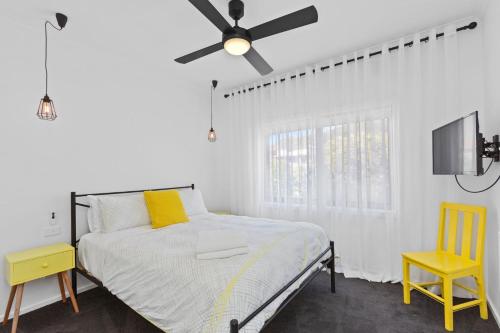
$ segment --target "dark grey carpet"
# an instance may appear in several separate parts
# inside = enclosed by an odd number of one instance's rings
[[[263,332],[267,333],[324,332],[367,332],[372,333],[409,332],[445,332],[443,321],[443,309],[441,305],[416,292],[412,292],[412,305],[402,305],[402,288],[400,284],[391,284],[371,283],[357,279],[346,279],[337,274],[337,294],[329,293],[329,275],[321,274],[307,287],[274,320]],[[56,303],[20,317],[18,333],[55,333],[59,332],[122,333],[156,333],[160,331],[119,301],[97,288],[79,295],[80,314],[74,314],[69,304]],[[479,333],[500,332],[500,330],[492,317],[487,321],[480,320],[478,307],[476,307],[455,313],[455,332]],[[0,333],[9,333],[11,322],[6,327],[0,327]],[[26,292],[30,292],[28,286]]]

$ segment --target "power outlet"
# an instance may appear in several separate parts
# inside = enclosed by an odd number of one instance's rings
[[[52,226],[56,226],[57,224],[56,214],[55,212],[51,212],[49,221],[49,225]]]
[[[53,226],[45,227],[43,230],[45,238],[46,237],[51,237],[56,236],[60,234],[61,234],[61,227],[56,225],[57,226]]]

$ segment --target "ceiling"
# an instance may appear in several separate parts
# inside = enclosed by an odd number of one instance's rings
[[[107,54],[123,57],[129,60],[130,66],[146,66],[156,71],[164,71],[166,76],[173,75],[185,78],[195,84],[209,84],[211,79],[218,79],[223,89],[262,79],[259,75],[243,57],[233,57],[221,51],[185,65],[176,63],[173,59],[221,40],[221,33],[186,0],[87,0],[83,1],[71,0],[2,0],[0,4],[0,17],[5,16],[18,24],[41,29],[43,20],[60,11],[68,15],[69,21],[66,30],[72,41]],[[248,28],[313,4],[319,11],[319,22],[315,24],[254,42],[254,46],[275,70],[271,75],[365,47],[468,16],[481,16],[488,0],[262,0],[246,0],[245,15],[239,25]],[[211,0],[215,7],[232,23],[227,13],[228,0]]]

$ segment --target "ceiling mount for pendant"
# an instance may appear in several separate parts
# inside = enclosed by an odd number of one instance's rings
[[[60,28],[63,29],[65,27],[68,20],[68,17],[64,14],[60,13],[56,13],[56,19]]]

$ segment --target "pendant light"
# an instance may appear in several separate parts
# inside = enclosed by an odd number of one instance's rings
[[[45,96],[41,100],[38,108],[37,115],[39,119],[52,121],[56,119],[57,115],[55,111],[54,103],[53,102],[48,95],[48,81],[47,58],[47,26],[50,25],[55,29],[59,31],[63,29],[66,24],[68,19],[66,15],[60,13],[56,13],[56,18],[59,28],[57,27],[49,21],[45,21],[45,89]]]
[[[215,89],[217,85],[218,81],[216,80],[212,80],[211,95],[211,102],[210,113],[211,127],[208,133],[208,141],[211,142],[215,142],[217,138],[216,135],[215,131],[213,128],[213,92]]]

